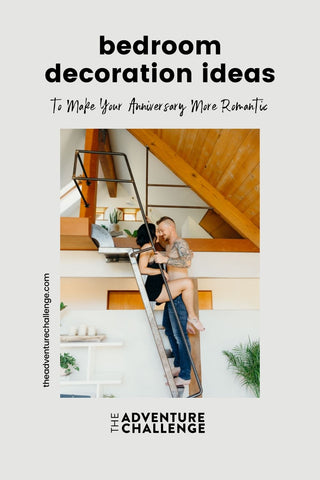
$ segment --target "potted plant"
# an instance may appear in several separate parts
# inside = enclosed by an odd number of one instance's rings
[[[109,213],[110,229],[110,231],[118,231],[119,229],[119,225],[118,225],[120,213],[117,209],[113,209],[113,211]]]
[[[259,341],[251,341],[250,338],[246,344],[240,344],[236,346],[230,351],[224,350],[222,353],[228,358],[228,367],[232,369],[235,375],[240,378],[241,385],[253,392],[256,397],[260,397],[260,345]]]
[[[63,376],[69,375],[72,373],[72,369],[79,371],[79,367],[76,362],[76,360],[73,356],[68,353],[65,353],[61,354],[60,352],[60,375]]]
[[[124,229],[124,232],[130,237],[136,238],[137,236],[137,230],[134,230],[131,234],[131,231],[127,229]]]

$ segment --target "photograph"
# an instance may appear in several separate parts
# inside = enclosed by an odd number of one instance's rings
[[[60,335],[61,397],[252,397],[260,397],[259,279],[260,204],[259,200],[260,130],[253,129],[62,129],[61,134],[60,193],[60,222],[61,316]]]

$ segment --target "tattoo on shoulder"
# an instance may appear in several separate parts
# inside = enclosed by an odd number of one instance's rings
[[[177,239],[174,243],[168,263],[171,266],[187,268],[191,266],[192,253],[187,242],[182,239]]]

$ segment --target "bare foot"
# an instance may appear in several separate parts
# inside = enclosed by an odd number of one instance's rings
[[[200,321],[199,319],[195,318],[192,319],[188,318],[188,323],[190,322],[196,329],[200,331],[204,331],[205,329],[203,325]]]
[[[192,322],[191,324],[188,320],[186,328],[188,333],[191,334],[195,334],[196,332],[192,324]]]

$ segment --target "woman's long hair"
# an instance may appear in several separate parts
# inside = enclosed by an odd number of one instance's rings
[[[150,240],[147,229],[145,224],[142,224],[139,228],[137,232],[136,244],[137,243],[141,248],[145,243],[150,243]],[[156,237],[156,228],[154,224],[148,222],[148,226],[153,242]]]

